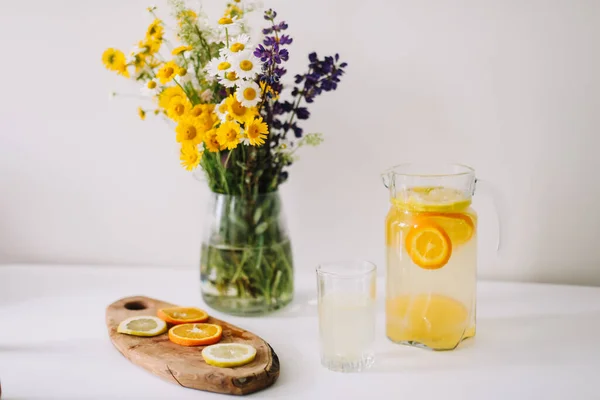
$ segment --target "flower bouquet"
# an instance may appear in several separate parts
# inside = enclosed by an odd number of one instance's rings
[[[256,6],[237,0],[227,4],[224,14],[212,24],[204,12],[187,8],[183,1],[173,0],[169,2],[173,10],[175,38],[171,42],[166,36],[167,24],[156,15],[156,7],[147,8],[154,18],[144,37],[128,56],[110,47],[101,58],[108,69],[140,83],[142,92],[153,106],[142,106],[138,110],[141,119],[153,115],[167,119],[174,127],[174,138],[180,147],[180,162],[185,169],[202,171],[212,193],[212,197],[201,254],[201,284],[204,300],[215,309],[235,314],[257,314],[276,309],[290,302],[293,295],[293,266],[290,242],[284,222],[278,188],[288,177],[288,167],[296,160],[296,151],[301,147],[318,145],[323,140],[320,134],[304,134],[300,123],[311,116],[306,106],[322,93],[335,90],[346,66],[337,55],[319,58],[316,53],[309,54],[307,72],[295,75],[292,91],[284,91],[285,63],[289,58],[288,46],[294,41],[286,32],[289,25],[277,19],[277,13],[270,9],[264,12],[265,26],[260,37],[251,34],[246,17]]]

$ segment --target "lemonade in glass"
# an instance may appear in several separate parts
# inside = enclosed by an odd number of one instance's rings
[[[386,284],[386,332],[391,341],[438,350],[450,350],[456,348],[461,341],[476,334],[477,214],[470,205],[475,183],[474,171],[470,167],[459,165],[422,165],[408,164],[391,168],[384,176],[384,181],[390,190],[391,207],[386,219],[387,269]]]

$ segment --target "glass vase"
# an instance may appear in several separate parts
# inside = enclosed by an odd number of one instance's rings
[[[293,264],[291,246],[282,208],[281,200],[278,191],[266,194],[248,195],[241,196],[212,193],[211,195],[201,251],[201,288],[204,301],[212,308],[233,315],[258,315],[276,310],[290,303],[293,297]]]

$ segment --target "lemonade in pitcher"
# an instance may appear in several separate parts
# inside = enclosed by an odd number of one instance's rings
[[[477,214],[470,206],[475,183],[474,172],[471,168],[461,165],[423,166],[411,164],[394,167],[383,178],[390,191],[391,206],[386,221],[387,263],[386,290],[386,332],[391,341],[439,350],[452,350],[463,340],[475,335],[477,247]]]

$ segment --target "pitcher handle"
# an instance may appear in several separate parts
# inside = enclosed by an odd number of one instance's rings
[[[496,185],[492,184],[490,181],[477,178],[476,177],[473,192],[474,195],[475,190],[480,190],[491,198],[494,208],[497,220],[498,231],[496,249],[498,254],[506,243],[506,236],[505,238],[506,231],[503,225],[507,220],[507,215],[506,202],[502,194]]]

